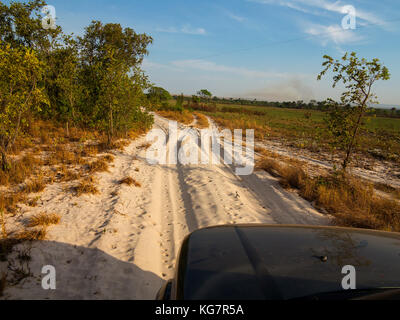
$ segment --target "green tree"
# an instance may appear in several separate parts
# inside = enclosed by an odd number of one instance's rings
[[[81,84],[79,81],[80,72],[77,42],[70,37],[66,37],[64,41],[64,47],[58,49],[56,57],[57,57],[59,67],[58,68],[55,83],[59,89],[58,110],[58,116],[66,125],[67,135],[69,135],[69,124],[76,121],[78,112],[77,105],[81,96]]]
[[[117,59],[115,55],[115,49],[110,47],[106,57],[102,64],[99,64],[100,69],[98,73],[102,75],[99,84],[100,89],[97,103],[105,115],[104,120],[106,119],[106,121],[100,120],[102,127],[106,130],[109,144],[111,143],[114,136],[114,123],[118,118],[114,116],[118,110],[118,106],[123,97],[129,77],[128,74],[129,68],[124,62]]]
[[[372,91],[373,85],[379,80],[388,80],[390,76],[388,69],[379,62],[379,59],[374,59],[368,62],[365,58],[359,59],[354,51],[350,55],[347,53],[339,60],[335,60],[329,56],[325,55],[323,65],[324,68],[318,76],[319,81],[331,67],[334,74],[333,79],[333,88],[341,81],[344,85],[346,90],[341,94],[341,104],[335,104],[327,119],[329,130],[335,138],[335,143],[346,152],[342,165],[344,171],[347,168],[357,143],[357,139],[361,128],[363,124],[363,119],[366,115],[368,110],[368,105],[372,103],[378,103],[377,97]]]
[[[169,92],[163,88],[154,86],[150,88],[148,93],[147,96],[151,103],[158,105],[171,99],[173,99],[172,98]]]
[[[183,93],[177,97],[176,100],[176,108],[178,109],[182,109],[183,107],[184,100],[184,96]]]
[[[198,90],[197,94],[200,98],[206,101],[209,101],[207,100],[211,99],[212,95],[208,90],[204,89],[203,89],[199,91]]]
[[[106,130],[111,140],[114,132],[115,122],[117,118],[114,113],[118,110],[117,106],[122,96],[120,87],[116,83],[123,83],[131,73],[139,68],[143,60],[144,55],[148,54],[147,47],[153,39],[145,34],[137,34],[132,29],[128,28],[123,29],[120,24],[103,24],[98,21],[93,21],[86,29],[83,37],[78,38],[80,50],[81,66],[81,78],[83,94],[83,98],[80,110],[85,119],[87,125]],[[105,119],[107,119],[107,125],[105,125]]]
[[[43,70],[43,65],[33,50],[22,47],[18,48],[12,48],[10,44],[5,44],[0,41],[0,139],[1,167],[3,171],[8,169],[7,153],[14,143],[23,126],[26,122],[28,112],[34,109],[38,109],[41,103],[48,103],[42,89],[37,85],[42,78]]]

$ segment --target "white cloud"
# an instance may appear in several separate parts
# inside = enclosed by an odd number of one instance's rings
[[[338,13],[344,15],[343,11],[343,7],[349,4],[341,1],[332,2],[325,0],[294,0],[290,1],[284,0],[247,0],[253,2],[272,5],[277,5],[287,7],[299,11],[316,15],[322,15],[326,12],[331,12]],[[372,13],[363,10],[355,6],[356,12],[356,17],[369,23],[370,24],[386,25],[386,22],[378,17]]]
[[[238,22],[242,22],[246,20],[245,18],[234,14],[230,12],[227,12],[227,16],[234,20]]]
[[[158,28],[155,30],[159,32],[174,33],[179,33],[197,35],[204,35],[206,34],[206,30],[203,28],[194,28],[189,25],[186,25],[180,28],[173,27],[163,28]]]
[[[166,69],[164,70],[175,71],[179,71],[181,70],[173,66],[165,64],[163,64],[151,61],[146,58],[144,58],[142,64],[143,69],[147,70]]]
[[[244,77],[255,78],[274,78],[278,77],[280,78],[288,76],[283,73],[270,72],[254,70],[242,67],[236,67],[228,66],[217,64],[213,62],[202,60],[179,60],[177,61],[173,61],[172,64],[173,66],[184,69],[193,69],[212,72],[219,72],[233,74]]]
[[[359,35],[357,35],[354,31],[350,30],[344,30],[341,26],[337,25],[332,25],[326,26],[318,24],[309,24],[304,30],[305,33],[310,35],[315,36],[321,41],[323,45],[327,45],[328,41],[333,41],[337,45],[348,43],[355,43],[360,41],[364,38]]]

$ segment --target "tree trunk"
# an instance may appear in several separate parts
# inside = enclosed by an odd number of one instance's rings
[[[67,136],[69,139],[70,134],[69,136],[69,122],[67,119],[66,126],[66,130]]]
[[[356,124],[352,138],[347,150],[346,157],[344,160],[343,165],[343,169],[345,172],[350,160],[356,138],[358,133],[362,118],[364,114],[365,102],[366,104],[367,99],[368,98],[366,98],[361,108],[361,110]]]
[[[113,115],[111,106],[110,105],[109,112],[109,122],[108,139],[108,144],[111,145],[113,134]]]
[[[9,165],[7,157],[6,152],[2,147],[0,151],[1,153],[1,167],[2,171],[7,171],[9,169]]]

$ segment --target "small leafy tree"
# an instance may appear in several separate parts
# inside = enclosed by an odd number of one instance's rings
[[[211,100],[212,95],[208,90],[204,89],[203,89],[199,91],[198,90],[197,95],[202,99],[208,101],[210,98]]]
[[[363,119],[366,115],[368,111],[368,105],[372,103],[378,103],[376,95],[372,92],[372,88],[376,81],[381,80],[388,80],[390,76],[388,69],[380,63],[379,59],[374,59],[368,62],[365,58],[359,59],[354,51],[350,55],[347,53],[339,60],[335,60],[326,54],[323,58],[326,60],[321,64],[325,67],[318,76],[319,81],[331,67],[334,74],[333,79],[333,88],[341,81],[344,85],[346,90],[341,94],[341,103],[333,105],[332,110],[329,114],[327,120],[329,132],[333,135],[335,144],[340,148],[344,149],[345,155],[342,165],[344,171],[346,170],[356,146],[359,133],[363,123]]]
[[[108,144],[111,144],[114,134],[115,119],[115,114],[118,110],[118,105],[124,95],[124,91],[126,84],[129,80],[128,72],[129,70],[128,66],[122,61],[117,59],[115,53],[115,49],[110,47],[103,63],[99,64],[99,73],[102,73],[101,80],[99,84],[100,86],[98,102],[99,109],[103,112],[105,117],[103,119],[99,119],[102,125],[101,126],[106,130],[108,139]]]
[[[43,69],[43,65],[38,59],[34,51],[23,47],[17,48],[12,48],[10,44],[5,44],[0,41],[0,142],[1,164],[2,170],[7,170],[9,166],[7,159],[7,153],[14,143],[16,139],[27,119],[27,114],[34,109],[38,110],[41,103],[47,103],[47,99],[38,84],[42,77]]]
[[[183,107],[184,100],[184,96],[183,93],[177,97],[176,101],[176,105],[175,105],[177,109],[182,109]]]
[[[154,86],[150,88],[147,96],[148,96],[149,101],[154,104],[158,105],[171,99],[173,99],[172,98],[169,92],[163,88],[162,87],[158,87]]]
[[[62,99],[64,108],[62,108],[59,112],[62,119],[66,125],[67,135],[69,135],[69,124],[75,121],[77,114],[77,106],[81,93],[81,86],[79,82],[79,63],[77,43],[69,37],[65,37],[65,47],[57,50],[60,65],[59,72],[55,81],[60,91],[61,101]]]
[[[192,103],[196,104],[200,102],[200,98],[198,96],[194,95],[192,95]]]

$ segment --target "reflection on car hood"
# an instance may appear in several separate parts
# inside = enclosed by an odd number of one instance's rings
[[[186,299],[288,299],[307,296],[318,293],[342,290],[342,269],[346,264],[356,267],[356,277],[357,289],[367,288],[400,287],[400,234],[365,230],[328,227],[278,226],[244,225],[242,226],[226,226],[204,229],[194,232],[185,242],[182,248],[177,278],[177,296]]]

